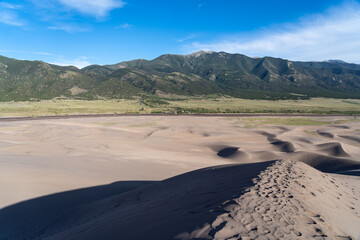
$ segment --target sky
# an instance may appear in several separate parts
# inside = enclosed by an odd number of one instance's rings
[[[210,51],[223,51],[231,53],[239,53],[254,57],[269,56],[301,61],[318,61],[337,59],[360,64],[360,0],[246,0],[160,0],[156,1],[134,0],[0,0],[0,55],[19,59],[38,60],[60,65],[73,65],[80,68],[93,64],[111,64],[136,59],[153,59],[163,54],[187,54],[201,50]]]

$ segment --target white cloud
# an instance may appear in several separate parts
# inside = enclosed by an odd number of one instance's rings
[[[92,64],[88,61],[87,57],[78,57],[80,58],[72,59],[61,58],[49,63],[61,66],[74,66],[81,69]]]
[[[83,32],[87,32],[92,30],[89,27],[79,26],[75,24],[63,23],[59,23],[52,26],[49,26],[48,29],[53,30],[57,30],[64,31],[70,33]]]
[[[110,11],[114,9],[123,7],[125,3],[123,1],[119,0],[58,0],[59,2],[68,7],[72,9],[74,9],[82,13],[86,14],[93,15],[99,18],[106,16]]]
[[[122,24],[116,27],[116,29],[122,28],[123,29],[129,29],[133,27],[133,25],[127,23],[123,23],[125,24]]]
[[[25,25],[25,22],[20,19],[19,19],[18,15],[14,12],[8,11],[0,11],[0,22],[5,24],[15,26],[20,27]]]
[[[277,27],[261,33],[246,37],[231,36],[212,42],[194,42],[187,47],[192,51],[204,50],[219,51],[224,51],[232,53],[242,53],[251,56],[271,56],[303,61],[310,60],[319,61],[329,59],[341,59],[350,62],[360,63],[360,5],[355,2],[351,2],[339,7],[330,9],[325,14],[310,16],[294,24],[288,24]]]

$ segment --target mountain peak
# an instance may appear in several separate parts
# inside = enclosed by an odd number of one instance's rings
[[[336,60],[327,60],[323,62],[336,63],[348,63],[342,60],[338,60],[334,59]]]
[[[223,52],[215,52],[199,51],[188,55],[164,54],[152,60],[134,60],[111,65],[92,65],[80,70],[73,67],[63,67],[36,61],[24,61],[0,57],[0,101],[21,101],[35,99],[50,99],[61,96],[73,97],[71,89],[75,87],[87,90],[77,94],[76,98],[95,99],[102,97],[113,98],[136,97],[155,94],[160,91],[167,94],[174,94],[188,96],[197,96],[213,94],[227,95],[235,97],[265,99],[299,98],[299,95],[293,95],[288,93],[302,94],[300,98],[315,97],[328,97],[359,98],[360,88],[360,65],[331,62],[290,62],[284,59],[268,57],[260,58],[251,58],[241,54],[234,54]]]
[[[216,52],[212,51],[207,51],[201,50],[197,52],[195,52],[187,55],[185,56],[194,57],[199,57],[206,54],[211,54]]]

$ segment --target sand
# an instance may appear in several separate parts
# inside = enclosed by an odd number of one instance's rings
[[[218,216],[214,221],[207,224],[201,229],[197,229],[190,233],[182,233],[176,237],[189,240],[189,236],[193,237],[215,239],[228,239],[241,237],[241,239],[310,239],[314,238],[345,239],[360,235],[359,223],[360,211],[360,205],[358,199],[351,186],[336,178],[319,172],[303,163],[294,161],[277,161],[274,165],[262,172],[254,182],[254,186],[246,190],[247,192],[240,197],[231,200],[222,205],[225,213]]]
[[[327,124],[321,125],[288,126],[264,125],[249,126],[239,123],[239,117],[144,116],[140,117],[95,118],[0,122],[0,239],[313,239],[360,239],[360,149],[359,136],[360,122],[353,117],[320,117]]]

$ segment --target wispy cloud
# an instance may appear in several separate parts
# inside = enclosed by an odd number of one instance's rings
[[[360,4],[353,2],[349,2],[339,7],[329,9],[325,14],[310,16],[293,24],[287,24],[273,28],[261,33],[256,33],[246,37],[232,36],[228,36],[216,41],[210,42],[194,42],[187,46],[188,50],[193,51],[203,50],[224,51],[234,53],[242,53],[251,56],[272,56],[286,58],[294,60],[314,60],[341,59],[350,62],[360,63]]]
[[[199,36],[197,35],[199,34],[191,34],[187,35],[187,36],[180,39],[177,39],[176,41],[181,43],[184,42],[191,40]]]
[[[73,9],[82,13],[95,16],[95,17],[100,18],[105,17],[110,11],[114,9],[123,7],[125,3],[123,1],[119,0],[67,0],[57,0],[61,3],[67,7],[71,9]]]
[[[19,16],[17,11],[15,10],[22,8],[22,5],[17,5],[5,2],[0,2],[0,23],[1,23],[13,26],[21,27],[25,25],[25,21],[22,20]]]
[[[22,57],[19,59],[35,59],[47,62],[51,64],[53,64],[61,66],[74,66],[78,68],[82,68],[92,64],[92,63],[89,62],[89,58],[84,56],[73,59],[65,57],[64,55],[61,55],[53,53],[38,51],[34,51],[12,50],[4,50],[0,49],[0,53],[11,53],[16,55],[19,54],[23,55],[31,56],[30,58]],[[34,55],[38,55],[40,57],[34,57]]]
[[[64,31],[68,33],[86,32],[91,31],[91,28],[89,27],[84,26],[80,26],[74,23],[58,23],[52,26],[49,26],[48,29],[53,30],[57,30]]]
[[[126,23],[124,23],[116,27],[116,29],[129,29],[133,27],[133,25]]]
[[[80,69],[90,65],[92,64],[89,62],[87,57],[80,57],[75,59],[71,59],[63,58],[64,57],[57,59],[49,63],[61,66],[74,66]]]
[[[4,2],[0,2],[0,8],[14,9],[18,9],[22,8],[22,5],[10,4],[12,3]]]
[[[51,53],[46,52],[34,51],[30,51],[14,50],[0,50],[0,53],[15,53],[28,54],[35,55],[52,56],[57,56]]]
[[[25,22],[19,18],[18,14],[16,12],[4,10],[0,11],[0,22],[4,24],[20,27],[24,26],[25,24]]]

